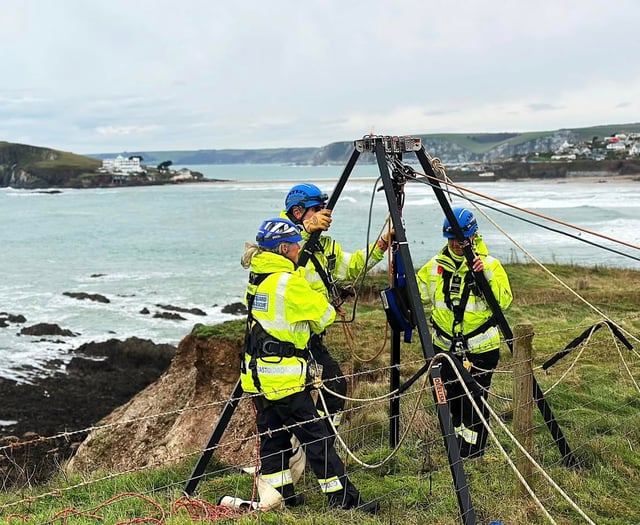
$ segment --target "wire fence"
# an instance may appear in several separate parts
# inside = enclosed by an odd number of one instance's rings
[[[527,452],[537,474],[525,497],[518,490],[524,484],[512,461],[520,446],[511,433],[514,359],[504,350],[492,384],[487,405],[492,413],[488,424],[493,433],[485,457],[462,463],[479,523],[494,521],[506,523],[627,523],[638,512],[624,495],[640,488],[634,451],[640,446],[637,381],[640,376],[640,360],[636,351],[624,348],[612,334],[600,330],[546,371],[536,367],[535,372],[579,462],[575,469],[564,468],[561,455],[539,414],[534,414],[534,446]],[[182,491],[190,476],[187,472],[205,450],[198,449],[149,458],[146,463],[107,472],[84,471],[80,477],[67,473],[45,487],[23,486],[0,497],[0,514],[9,523],[65,522],[73,517],[100,521],[112,519],[122,523],[151,522],[225,521],[243,523],[262,519],[265,511],[219,506],[219,499],[227,495],[252,504],[258,500],[256,489],[258,435],[254,427],[241,436],[234,436],[217,446],[214,457],[193,496],[186,499]],[[446,450],[428,372],[401,394],[389,393],[389,365],[367,363],[367,368],[347,373],[350,389],[336,445],[350,477],[367,497],[382,503],[381,521],[395,523],[419,523],[432,518],[440,523],[460,523],[464,518],[460,513]],[[183,414],[207,414],[200,423],[208,432],[216,422],[210,415],[219,413],[227,402],[227,398],[191,406],[187,406],[43,437],[21,440],[0,447],[0,452],[9,462],[19,448],[46,444],[55,449],[56,443],[75,434],[86,434],[96,443],[104,436],[117,436],[134,426],[143,427],[159,421],[174,421]],[[295,488],[307,500],[306,512],[331,512],[313,475],[307,469]],[[389,405],[391,395],[399,396],[401,440],[397,448],[390,447]],[[216,457],[233,457],[233,451],[246,447],[254,451],[251,461],[220,462]],[[611,489],[603,477],[610,476],[618,491],[615,505],[607,506],[608,497],[598,496],[598,489]],[[415,358],[402,361],[405,380],[424,365],[424,359]],[[300,520],[298,508],[270,512]],[[345,523],[360,523],[362,518],[356,511],[340,518]],[[163,482],[159,485],[151,473],[164,470]],[[88,493],[94,494],[89,501],[70,506],[70,502],[86,498]],[[131,476],[137,477],[135,493],[129,489]],[[250,411],[249,395],[245,395],[243,411]],[[326,392],[322,387],[312,395],[323,396]],[[576,334],[574,329],[564,337],[568,340]]]

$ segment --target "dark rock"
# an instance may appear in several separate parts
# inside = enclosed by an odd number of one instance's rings
[[[150,314],[150,310],[149,312],[148,308],[145,307],[138,313],[146,315]]]
[[[22,323],[26,322],[26,318],[24,316],[20,314],[16,315],[5,312],[0,312],[0,320],[9,321],[7,322],[14,323]]]
[[[110,300],[106,297],[100,294],[90,294],[83,292],[64,292],[63,295],[81,300],[87,299],[90,300],[103,303],[110,303]]]
[[[246,306],[240,302],[236,302],[227,305],[222,308],[222,313],[226,313],[236,315],[244,315],[248,314]]]
[[[171,305],[167,305],[157,304],[156,306],[165,310],[174,311],[185,313],[190,313],[195,315],[206,316],[206,312],[198,308],[192,308],[190,309]]]
[[[70,330],[66,329],[62,329],[59,325],[50,323],[40,323],[27,327],[21,328],[20,335],[45,336],[52,335],[70,337],[75,337],[76,335]]]
[[[162,369],[167,367],[176,351],[176,347],[168,344],[157,344],[150,340],[134,337],[130,337],[123,341],[115,339],[111,339],[103,342],[93,342],[84,344],[75,349],[75,353],[90,357],[105,357],[116,366],[128,366],[132,364],[136,367],[154,367]],[[73,369],[73,359],[67,368]]]
[[[186,320],[185,318],[180,315],[176,313],[164,312],[156,312],[153,317],[156,318],[160,318],[172,320]]]

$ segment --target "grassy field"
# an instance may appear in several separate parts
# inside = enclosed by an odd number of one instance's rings
[[[640,400],[639,396],[640,362],[636,338],[640,331],[640,272],[602,268],[587,269],[553,265],[546,271],[536,266],[513,264],[507,266],[515,296],[514,304],[505,314],[512,328],[525,323],[532,324],[535,375],[579,464],[572,469],[564,466],[558,450],[538,411],[534,412],[534,442],[530,453],[544,472],[535,471],[531,485],[539,502],[521,494],[516,477],[500,447],[492,440],[484,458],[463,463],[477,523],[532,524],[552,523],[565,524],[589,523],[625,525],[640,523]],[[348,402],[347,419],[339,431],[357,461],[340,450],[350,476],[366,499],[378,499],[383,511],[375,518],[353,511],[329,510],[312,474],[306,474],[296,488],[305,495],[307,504],[295,509],[220,518],[219,523],[311,524],[462,524],[431,391],[423,375],[401,399],[401,445],[388,461],[375,468],[367,468],[360,463],[377,464],[389,455],[388,399]],[[75,511],[85,513],[69,518],[71,523],[95,523],[98,515],[108,524],[151,517],[170,525],[192,523],[181,492],[197,457],[191,457],[176,465],[130,473],[96,472],[86,478],[61,474],[47,486],[0,493],[0,520],[15,512],[14,524],[29,516],[29,523],[45,523],[63,519],[58,513]],[[354,323],[333,325],[327,338],[330,346],[350,371],[350,396],[370,400],[388,392],[389,335],[376,293],[362,293]],[[497,415],[490,424],[508,457],[514,458],[516,447],[499,423],[511,428],[513,379],[511,356],[505,345],[488,402]],[[191,508],[205,500],[215,504],[220,495],[231,494],[247,499],[252,495],[253,477],[212,461]],[[593,324],[608,318],[622,327],[635,350],[629,351],[605,327],[545,372],[538,367]],[[425,362],[416,332],[411,343],[401,345],[401,374],[408,380]],[[367,290],[383,288],[387,277],[378,275],[366,281]],[[226,332],[242,332],[242,322],[235,321],[224,327]],[[557,483],[566,497],[553,487]]]

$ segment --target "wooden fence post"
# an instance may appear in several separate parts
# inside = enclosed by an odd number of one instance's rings
[[[514,434],[516,438],[531,455],[533,447],[533,377],[532,352],[533,326],[529,324],[521,324],[514,327],[514,347],[513,360],[514,364],[513,399],[513,422]],[[530,486],[532,479],[532,465],[520,450],[516,448],[516,467]],[[519,490],[521,495],[528,494],[523,484],[519,482]]]

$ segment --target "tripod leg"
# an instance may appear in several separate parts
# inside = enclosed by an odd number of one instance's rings
[[[183,493],[187,496],[192,496],[221,438],[243,394],[240,380],[238,379],[230,398],[225,405],[220,415],[217,423],[200,458],[196,464],[190,477],[184,488]]]

